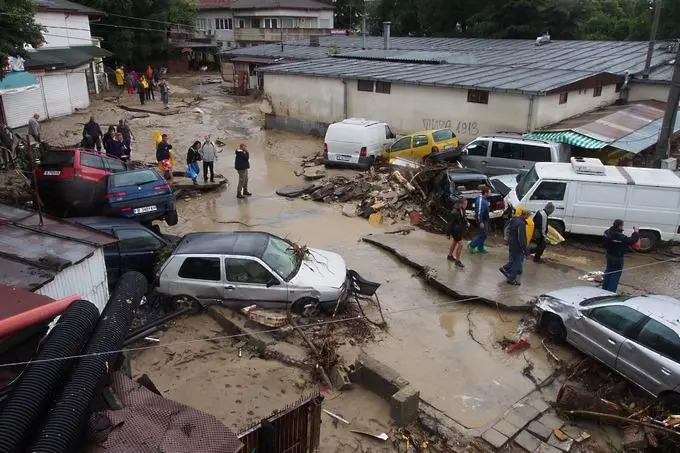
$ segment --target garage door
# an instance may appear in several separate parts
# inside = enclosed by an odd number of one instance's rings
[[[34,113],[39,113],[43,120],[46,116],[45,106],[44,104],[42,86],[39,85],[35,88],[21,92],[2,95],[2,101],[7,123],[10,128],[20,127],[28,124],[28,120],[32,117]]]
[[[70,98],[71,104],[73,108],[82,109],[89,106],[89,96],[86,76],[84,72],[77,72],[75,73],[71,73],[67,75]]]
[[[50,118],[71,114],[73,111],[70,100],[70,96],[67,78],[67,74],[58,74],[58,75],[41,76],[47,109],[47,116]]]

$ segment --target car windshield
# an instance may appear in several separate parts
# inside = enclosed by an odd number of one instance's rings
[[[610,303],[614,302],[618,303],[620,302],[624,302],[631,298],[631,296],[599,296],[601,297],[596,297],[584,300],[578,305],[583,306],[589,306],[597,304],[606,303]]]
[[[455,135],[452,130],[448,129],[444,129],[433,132],[432,135],[434,142],[439,142],[451,139],[455,137]]]
[[[472,174],[463,174],[449,173],[448,176],[450,183],[454,193],[460,191],[478,191],[482,185],[488,185],[488,181],[486,176],[481,174],[480,175]]]
[[[534,166],[528,173],[521,177],[516,187],[516,194],[519,201],[521,201],[523,198],[539,179],[536,171]]]
[[[265,263],[285,280],[288,281],[294,276],[298,269],[301,262],[294,252],[291,244],[277,237],[270,236],[266,247],[261,258]]]
[[[143,170],[145,171],[126,172],[113,174],[109,176],[110,180],[110,187],[123,187],[135,185],[142,185],[158,181],[158,175],[152,170]]]

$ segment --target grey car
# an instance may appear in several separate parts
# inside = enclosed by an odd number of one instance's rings
[[[680,300],[664,295],[624,296],[593,287],[573,287],[550,292],[539,296],[536,307],[540,326],[544,332],[557,339],[563,339],[578,349],[601,362],[655,397],[669,398],[676,405],[680,397]]]

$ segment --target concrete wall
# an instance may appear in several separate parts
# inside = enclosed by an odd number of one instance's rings
[[[215,19],[232,19],[232,27],[235,28],[237,25],[235,20],[231,11],[227,10],[212,10],[208,11],[197,11],[197,19],[206,19],[206,29],[212,31],[215,37],[215,40],[223,43],[223,48],[227,48],[234,47],[234,30],[232,29],[216,29]]]
[[[629,86],[629,95],[628,100],[631,102],[651,99],[663,102],[667,102],[669,93],[670,85],[664,85],[644,83],[631,83]]]
[[[36,12],[34,17],[36,22],[45,27],[44,36],[45,42],[41,48],[62,48],[74,46],[79,46],[92,45],[88,15],[58,13],[60,12]]]
[[[563,104],[559,104],[560,94],[554,94],[537,98],[537,105],[534,117],[534,129],[551,125],[559,122],[565,119],[591,111],[601,107],[612,105],[619,97],[620,93],[616,93],[615,85],[608,85],[603,87],[601,96],[597,97],[593,96],[594,89],[590,88],[579,91],[569,91],[567,103]]]
[[[264,86],[265,92],[272,104],[274,115],[283,116],[317,123],[331,123],[344,119],[343,84],[340,79],[320,78],[314,77],[264,74]]]

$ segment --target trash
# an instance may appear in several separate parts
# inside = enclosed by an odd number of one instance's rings
[[[379,440],[385,441],[389,439],[389,436],[385,433],[384,432],[380,434],[373,434],[368,432],[357,430],[350,430],[350,433],[351,432],[359,434],[373,438]]]
[[[273,310],[259,309],[255,304],[242,309],[243,313],[247,315],[248,319],[257,323],[268,327],[277,328],[285,326],[288,324],[288,315],[285,310]]]
[[[520,339],[516,341],[508,346],[504,348],[504,352],[509,353],[513,352],[530,347],[530,343],[525,339],[521,338]]]
[[[146,336],[148,337],[144,337],[144,340],[157,343],[160,342],[160,339],[153,337],[152,337]]]
[[[419,225],[421,220],[420,213],[417,211],[410,211],[409,214],[410,221],[412,225]]]
[[[565,441],[570,438],[565,434],[565,433],[561,431],[562,430],[557,428],[553,430],[553,432],[554,436],[561,441]]]
[[[674,427],[675,426],[680,425],[680,415],[669,415],[662,423],[666,426],[670,426]]]
[[[325,409],[323,409],[323,411],[334,419],[339,421],[345,424],[349,425],[350,423],[350,422],[339,416]]]
[[[202,114],[204,113],[200,108],[196,107],[191,111],[194,113]]]
[[[379,212],[375,212],[370,215],[368,219],[369,223],[373,224],[374,225],[378,225],[382,223],[382,216]]]
[[[591,437],[589,433],[576,426],[572,425],[568,425],[561,428],[561,431],[572,439],[577,443],[580,443],[590,438]]]
[[[578,278],[580,279],[578,280],[582,280],[594,282],[602,282],[603,280],[604,272],[602,271],[592,271]]]

